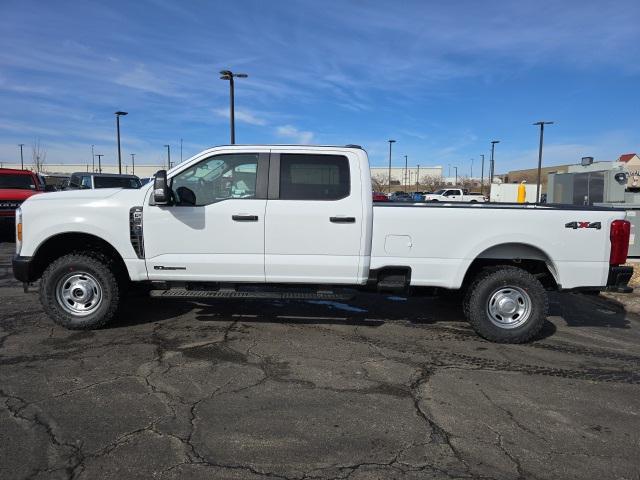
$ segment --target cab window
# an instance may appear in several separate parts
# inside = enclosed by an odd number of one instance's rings
[[[181,206],[203,206],[228,199],[236,199],[255,198],[256,190],[258,159],[258,154],[248,153],[230,154],[213,156],[200,162],[172,178],[171,183],[171,188],[175,204]]]

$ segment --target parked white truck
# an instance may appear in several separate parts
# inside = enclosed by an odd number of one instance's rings
[[[57,324],[76,330],[101,327],[114,318],[125,295],[136,285],[149,286],[152,296],[178,298],[335,298],[348,290],[417,293],[438,289],[464,291],[463,310],[474,329],[483,337],[498,342],[526,342],[538,334],[547,313],[547,290],[626,288],[632,269],[624,266],[630,234],[624,212],[611,209],[457,203],[407,204],[373,203],[367,152],[356,146],[338,147],[268,146],[222,146],[205,151],[167,171],[158,171],[153,182],[137,190],[111,189],[70,191],[34,196],[23,203],[16,217],[17,243],[13,266],[14,276],[26,285],[40,278],[40,298],[45,311]]]
[[[425,201],[430,202],[473,202],[471,203],[480,202],[486,202],[487,198],[483,195],[479,193],[470,193],[467,189],[453,188],[447,188],[438,190],[430,194],[425,194]]]

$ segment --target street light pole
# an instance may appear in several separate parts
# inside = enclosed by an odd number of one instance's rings
[[[92,144],[91,146],[92,158],[92,172],[95,172],[95,156],[94,149],[95,145]]]
[[[121,152],[120,129],[120,124],[119,120],[120,116],[124,116],[128,114],[128,112],[120,111],[116,111],[118,112],[115,112],[116,117],[117,131],[117,138],[118,160],[118,170],[120,175],[122,173],[121,168]]]
[[[472,157],[471,159],[470,172],[470,177],[472,181],[473,178],[473,164],[474,160]]]
[[[396,142],[396,140],[390,139],[388,140],[389,144],[389,157],[388,176],[389,176],[388,181],[388,185],[389,193],[391,193],[391,172],[392,152],[392,144]]]
[[[220,79],[229,81],[230,89],[230,130],[231,144],[235,144],[235,118],[234,95],[234,78],[246,78],[249,76],[247,74],[241,73],[236,74],[229,70],[223,70],[219,72],[221,76]]]
[[[406,187],[408,183],[408,156],[406,155],[404,155],[405,159],[405,163],[404,180],[405,190],[406,192]]]
[[[457,186],[458,172],[458,167],[456,166],[454,166],[455,172],[455,181],[454,186]]]
[[[553,121],[540,121],[533,124],[534,125],[540,125],[539,148],[537,175],[536,202],[536,203],[540,203],[541,178],[542,155],[543,147],[544,126],[553,124]]]
[[[168,169],[172,168],[171,167],[170,150],[170,145],[164,145],[167,149],[167,161]]]
[[[491,152],[490,167],[490,171],[489,180],[491,186],[492,182],[494,174],[494,164],[495,162],[494,157],[495,145],[501,142],[498,140],[495,140],[491,141]]]
[[[96,154],[96,155],[98,158],[98,172],[101,173],[102,173],[101,164],[101,158],[105,155],[101,154]]]
[[[485,155],[483,154],[481,154],[482,159],[481,166],[481,180],[480,193],[483,194],[484,175],[484,165]]]
[[[132,165],[132,174],[135,174],[135,153],[131,153]]]
[[[416,183],[416,190],[419,190],[419,178],[420,164],[417,164],[417,168]]]
[[[20,149],[21,165],[21,169],[25,170],[24,169],[23,149],[24,145],[24,144],[19,144]]]

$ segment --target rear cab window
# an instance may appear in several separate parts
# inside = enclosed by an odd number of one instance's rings
[[[321,200],[328,201],[337,200],[350,196],[350,177],[349,162],[347,157],[341,155],[305,154],[290,154],[282,153],[280,157],[280,173],[279,198],[283,200]]]

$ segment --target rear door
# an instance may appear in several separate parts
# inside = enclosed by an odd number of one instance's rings
[[[272,150],[270,161],[269,190],[266,211],[265,236],[265,277],[267,282],[283,282],[352,284],[357,283],[358,279],[363,213],[359,166],[349,157],[354,154],[347,152],[325,153],[312,153]]]

